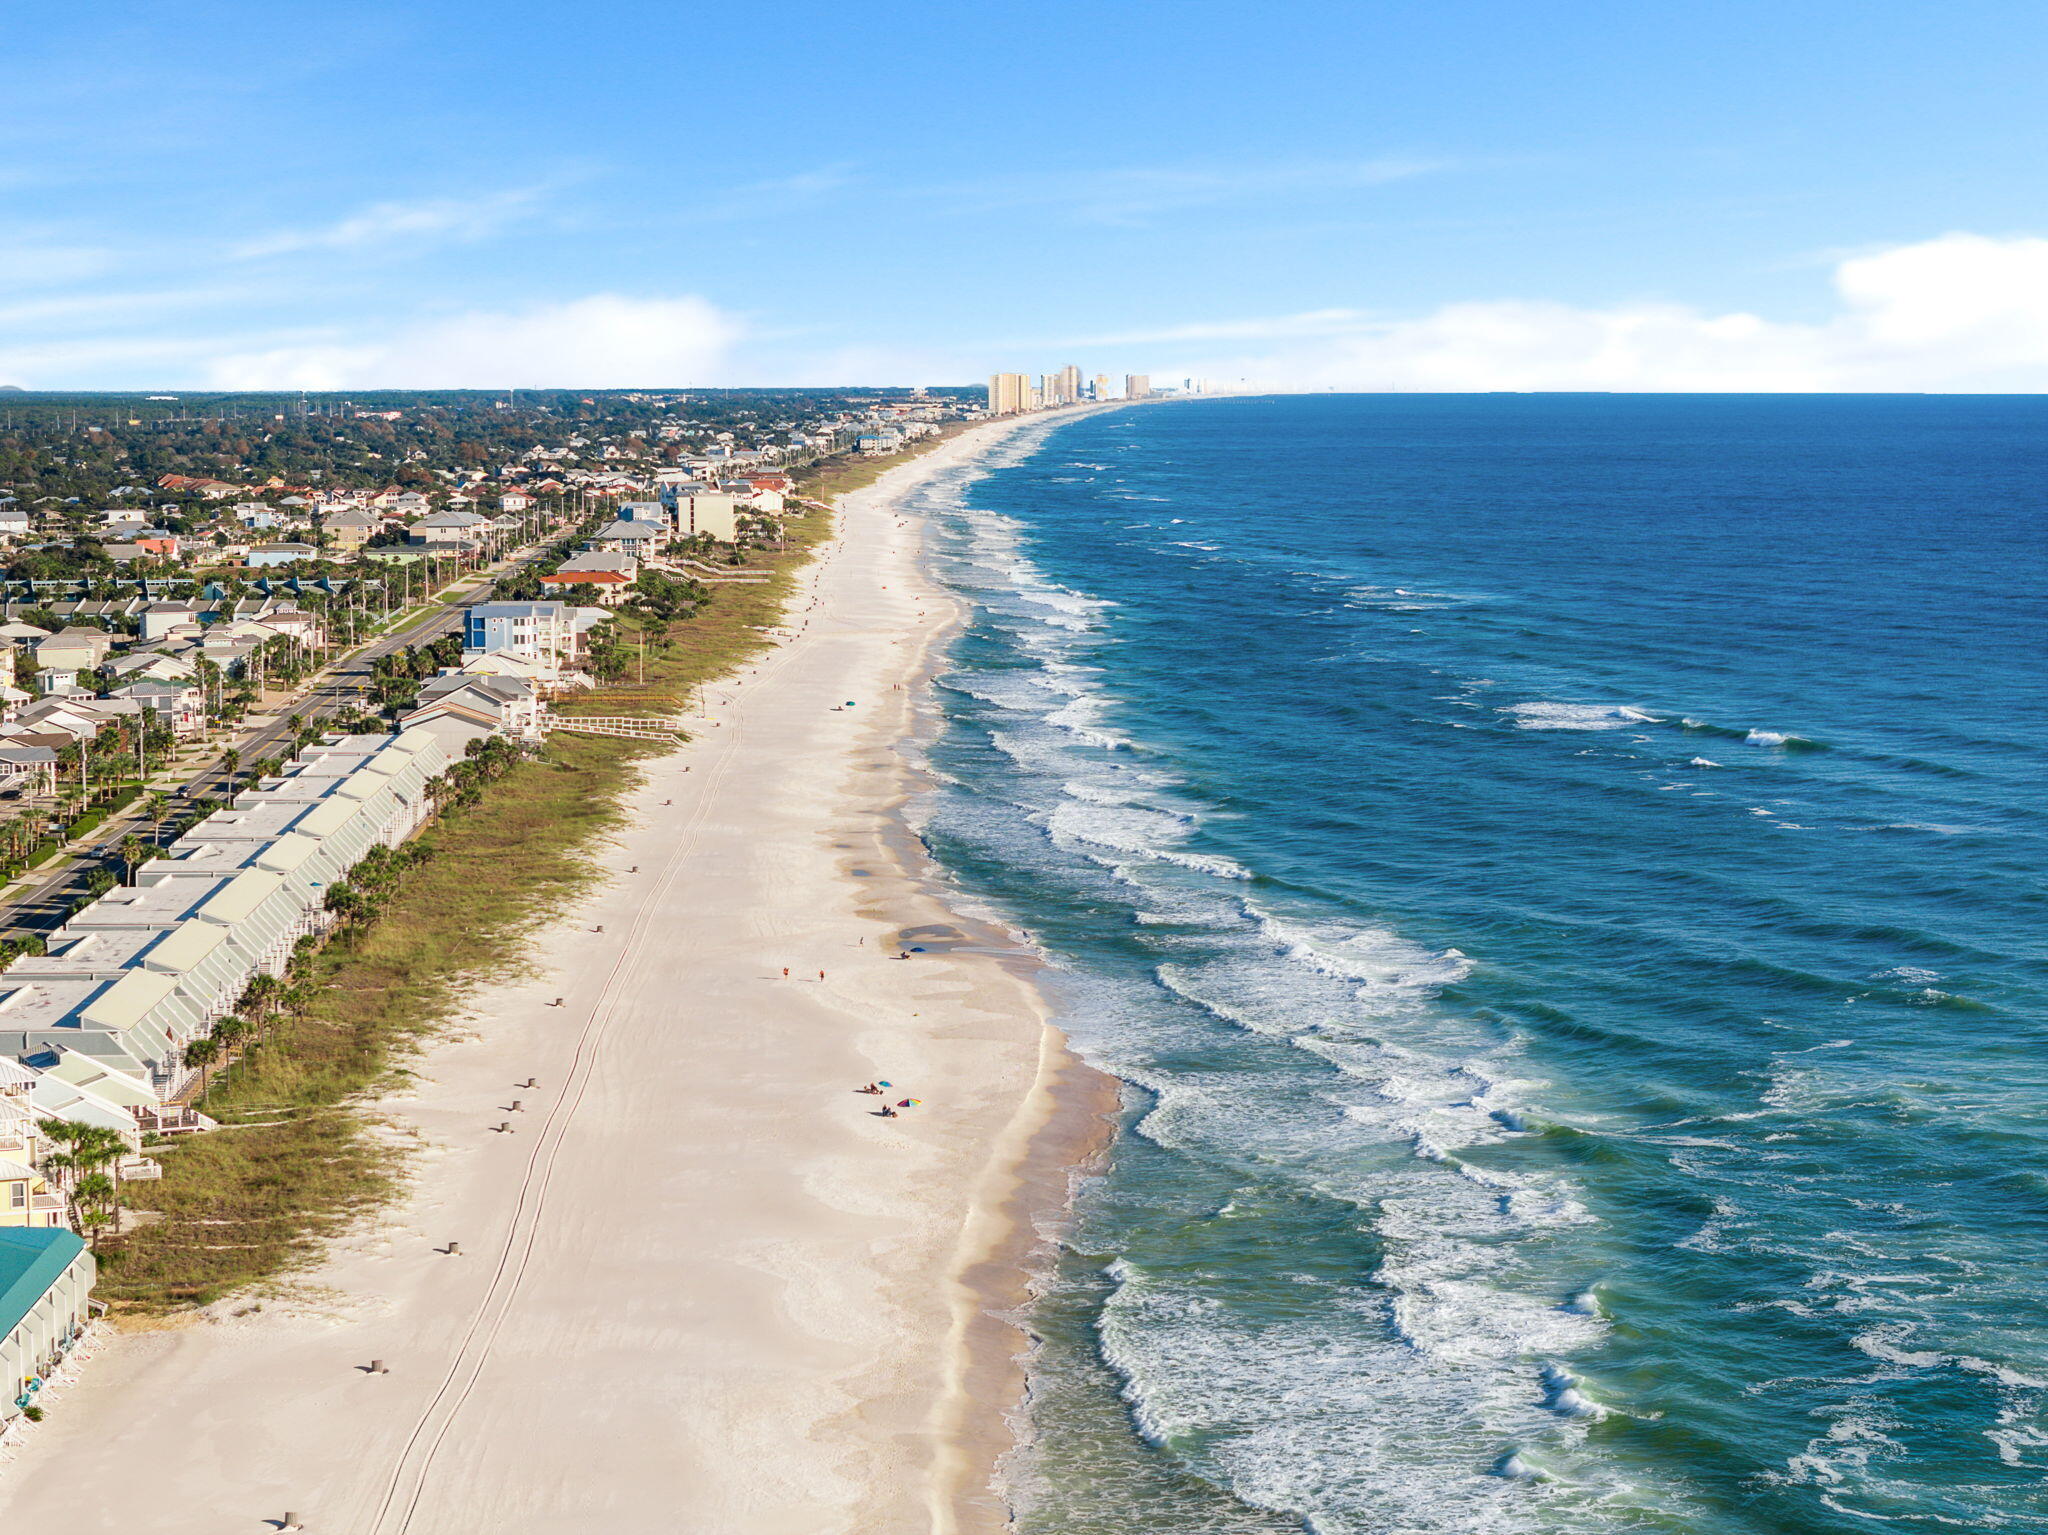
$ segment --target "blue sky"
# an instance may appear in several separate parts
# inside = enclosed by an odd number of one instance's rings
[[[531,3],[61,5],[30,0],[0,11],[0,380],[46,387],[962,382],[1000,368],[1204,373],[1293,387],[2048,388],[2048,10],[2008,3],[1395,3],[930,5]]]

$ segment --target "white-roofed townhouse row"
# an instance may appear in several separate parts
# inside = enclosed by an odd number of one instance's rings
[[[44,1069],[36,1090],[106,1096],[128,1123],[174,1128],[144,1104],[126,1102],[138,1088],[153,1106],[176,1095],[189,1079],[183,1048],[233,1009],[251,976],[281,973],[296,942],[327,926],[326,895],[373,848],[401,843],[432,808],[429,783],[448,763],[440,742],[431,732],[409,731],[397,737],[349,737],[311,750],[289,771],[200,823],[170,846],[168,857],[142,866],[137,885],[109,892],[79,911],[52,936],[47,954],[19,959],[0,978],[0,1053]]]

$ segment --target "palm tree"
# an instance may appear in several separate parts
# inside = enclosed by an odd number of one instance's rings
[[[231,794],[233,790],[236,773],[241,760],[241,755],[238,749],[230,747],[222,753],[221,760],[226,786]]]
[[[71,1194],[75,1219],[86,1234],[89,1242],[96,1247],[97,1236],[102,1228],[115,1222],[119,1197],[118,1188],[114,1180],[104,1173],[94,1172],[80,1179]]]
[[[303,981],[286,988],[282,994],[281,1001],[295,1023],[304,1020],[317,996],[317,988],[311,984]]]
[[[123,837],[120,846],[120,854],[127,868],[127,881],[131,886],[135,883],[140,866],[153,846],[132,833]]]
[[[207,1088],[209,1068],[220,1056],[220,1046],[211,1036],[202,1036],[191,1041],[184,1046],[182,1053],[183,1064],[190,1068],[197,1068],[201,1074],[201,1084],[199,1096],[203,1098]]]
[[[160,841],[162,824],[166,818],[168,807],[167,797],[161,790],[152,790],[146,796],[144,802],[145,813],[149,816],[152,826],[152,840]]]
[[[260,972],[249,981],[237,1002],[238,1009],[249,1021],[256,1033],[261,1034],[270,1020],[283,986],[278,977]]]
[[[239,1017],[229,1015],[217,1020],[211,1032],[211,1037],[227,1052],[232,1052],[240,1043],[254,1032],[253,1024]]]

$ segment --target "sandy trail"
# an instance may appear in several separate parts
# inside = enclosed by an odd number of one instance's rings
[[[711,716],[688,747],[653,763],[604,862],[612,877],[537,939],[538,974],[478,995],[471,1036],[434,1046],[391,1113],[425,1140],[420,1179],[392,1216],[341,1245],[290,1301],[236,1318],[229,1303],[194,1326],[120,1340],[70,1389],[0,1480],[0,1528],[177,1535],[274,1528],[289,1508],[317,1535],[740,1532],[768,1535],[949,1529],[986,1522],[983,1459],[1002,1401],[962,1402],[961,1391],[1003,1394],[1002,1370],[964,1371],[956,1346],[987,1328],[959,1275],[1005,1236],[1025,1148],[1053,1111],[1053,1081],[1071,1072],[1018,955],[950,914],[925,887],[894,815],[907,782],[898,744],[914,730],[926,653],[952,609],[917,570],[917,531],[888,510],[893,491],[1001,435],[998,427],[954,441],[847,500],[841,539],[813,566],[789,616],[795,636],[731,683],[706,689]],[[902,928],[950,923],[971,941],[898,961],[894,939]],[[925,1102],[889,1121],[851,1089],[876,1077]]]

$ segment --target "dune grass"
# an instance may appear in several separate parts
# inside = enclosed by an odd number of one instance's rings
[[[327,945],[308,972],[316,998],[304,1016],[279,1018],[264,1041],[214,1080],[202,1105],[224,1128],[178,1138],[153,1152],[163,1162],[163,1180],[127,1186],[129,1208],[154,1213],[133,1231],[103,1244],[99,1296],[117,1305],[153,1307],[210,1301],[231,1290],[290,1269],[315,1254],[318,1242],[391,1195],[403,1168],[404,1144],[359,1107],[365,1095],[388,1083],[414,1047],[451,1016],[467,983],[516,964],[527,928],[588,879],[590,839],[617,819],[617,795],[630,777],[631,742],[563,736],[551,743],[544,758],[517,766],[474,807],[449,811],[422,837],[432,856],[408,872],[380,917],[366,929]]]
[[[125,1202],[141,1223],[102,1244],[99,1296],[130,1316],[204,1304],[303,1267],[317,1257],[322,1242],[389,1200],[402,1184],[409,1143],[366,1107],[423,1044],[454,1015],[471,986],[517,967],[529,931],[592,878],[594,839],[619,820],[619,794],[635,779],[635,761],[658,749],[648,743],[557,732],[539,759],[516,766],[471,808],[449,810],[419,839],[432,855],[408,872],[374,924],[321,950],[309,975],[317,997],[303,1016],[278,1020],[263,1043],[216,1077],[201,1105],[223,1128],[156,1147],[164,1178],[127,1185]],[[562,712],[676,714],[696,684],[717,679],[769,647],[765,630],[779,623],[796,571],[831,533],[831,513],[812,510],[788,519],[786,550],[757,552],[748,563],[773,575],[768,584],[719,586],[696,616],[673,624],[624,623],[647,639],[645,676],[561,704]]]
[[[853,454],[840,455],[822,461],[798,477],[797,493],[809,498],[827,500],[871,485],[886,471],[915,458],[969,429],[972,423],[958,422],[943,425],[938,432],[893,455],[870,457]]]

